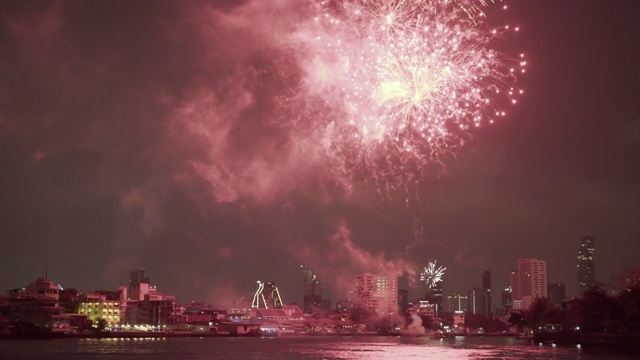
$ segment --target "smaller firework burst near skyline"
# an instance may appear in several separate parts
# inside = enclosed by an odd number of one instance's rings
[[[434,288],[438,282],[442,281],[446,267],[437,267],[437,261],[433,261],[428,264],[424,269],[420,276],[420,280],[426,284],[428,288]]]

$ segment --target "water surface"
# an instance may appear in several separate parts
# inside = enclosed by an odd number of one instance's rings
[[[619,352],[614,349],[587,349],[574,346],[531,345],[522,340],[506,337],[461,337],[442,339],[426,337],[367,337],[363,336],[347,337],[330,336],[320,337],[305,336],[299,337],[254,338],[240,337],[142,338],[27,340],[0,340],[0,359],[15,360],[110,359],[152,359],[157,360],[180,359],[200,360],[209,359],[327,359],[373,359],[377,360],[416,359],[575,359],[585,360],[608,359],[636,359],[640,355]]]

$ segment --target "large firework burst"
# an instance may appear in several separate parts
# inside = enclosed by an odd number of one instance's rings
[[[319,121],[323,146],[332,159],[340,161],[350,169],[362,170],[397,185],[420,177],[426,166],[438,158],[441,153],[455,148],[463,143],[468,131],[505,115],[505,104],[516,104],[516,97],[523,91],[515,87],[516,73],[524,73],[524,55],[508,56],[494,48],[497,39],[501,38],[505,31],[519,29],[507,26],[488,29],[483,10],[494,2],[482,0],[350,0],[322,1],[313,1],[317,12],[312,35],[304,37],[310,48],[305,81],[308,93],[322,97],[330,109],[329,120]]]

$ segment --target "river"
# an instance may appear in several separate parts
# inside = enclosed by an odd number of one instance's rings
[[[200,360],[209,359],[271,359],[275,360],[302,359],[373,359],[377,360],[418,359],[554,359],[560,360],[569,359],[591,360],[602,359],[636,359],[640,355],[620,352],[613,349],[583,348],[576,346],[532,345],[523,340],[518,340],[511,337],[460,337],[441,339],[426,337],[405,337],[359,336],[351,337],[329,336],[319,337],[306,336],[300,337],[251,338],[247,337],[131,338],[24,340],[0,340],[0,359],[7,360],[120,359],[153,359],[157,360],[180,359]]]

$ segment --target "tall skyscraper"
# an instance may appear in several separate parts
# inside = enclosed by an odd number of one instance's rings
[[[431,289],[431,293],[430,300],[435,306],[435,317],[441,317],[443,312],[443,281],[441,280],[436,282],[435,286]]]
[[[590,287],[596,285],[596,270],[594,260],[595,242],[595,238],[587,234],[581,238],[580,245],[577,256],[577,273],[579,292],[581,294]]]
[[[351,300],[355,306],[368,311],[387,314],[397,313],[398,299],[398,293],[397,282],[398,278],[396,274],[386,273],[382,275],[378,275],[369,273],[364,273],[356,277],[356,282],[354,292],[353,290]]]
[[[482,279],[483,289],[486,291],[488,300],[488,311],[487,316],[491,316],[493,315],[492,310],[492,306],[491,285],[491,272],[489,271],[484,271]]]
[[[406,310],[409,306],[409,297],[408,290],[406,289],[399,289],[398,294],[398,306],[400,311],[402,311]]]
[[[312,270],[308,268],[303,266],[304,293],[303,302],[303,311],[306,313],[310,313],[315,309],[319,309],[323,307],[322,300],[322,287],[316,275]]]
[[[484,271],[482,279],[483,289],[488,290],[492,289],[491,288],[491,272],[489,271]]]
[[[508,315],[511,310],[512,290],[511,286],[507,286],[501,293],[501,303],[503,311],[503,315]]]
[[[546,260],[530,259],[521,258],[516,261],[518,266],[516,271],[512,271],[511,277],[512,295],[512,310],[527,310],[536,298],[547,298],[547,292]]]
[[[489,317],[490,310],[489,301],[489,296],[488,291],[482,288],[474,288],[468,292],[468,306],[467,311],[473,314],[481,314]]]

